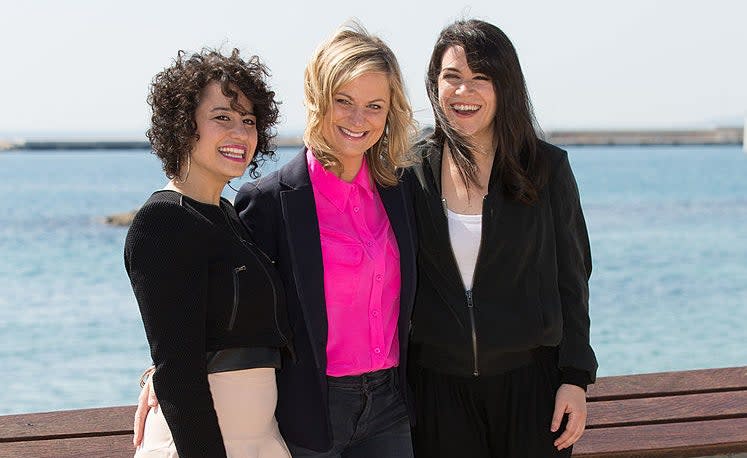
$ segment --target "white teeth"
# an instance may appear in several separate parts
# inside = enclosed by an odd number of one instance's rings
[[[232,158],[238,159],[242,159],[245,153],[243,149],[239,148],[227,147],[221,147],[217,150],[225,156]]]
[[[452,108],[458,111],[477,111],[480,107],[479,105],[463,104],[455,104],[450,106],[452,107]]]
[[[342,132],[349,136],[356,138],[359,138],[363,136],[366,132],[361,132],[357,133],[349,130],[342,127],[339,128],[343,131]]]

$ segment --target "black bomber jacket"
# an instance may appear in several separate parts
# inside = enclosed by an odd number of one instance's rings
[[[557,347],[561,381],[584,387],[595,380],[597,362],[589,341],[588,282],[591,272],[591,257],[588,236],[576,183],[565,151],[542,141],[538,141],[538,156],[549,165],[549,181],[540,192],[539,201],[531,206],[504,197],[494,164],[483,206],[481,243],[479,248],[472,290],[465,290],[453,252],[443,247],[451,247],[440,182],[442,147],[432,141],[423,141],[415,146],[422,161],[408,172],[413,191],[419,237],[418,262],[418,285],[411,331],[412,342],[423,351],[436,353],[444,372],[468,376],[496,372],[490,363],[506,353],[525,351],[540,347]]]

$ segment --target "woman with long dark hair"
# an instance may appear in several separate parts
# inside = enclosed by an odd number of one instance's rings
[[[415,452],[422,457],[532,457],[571,456],[571,446],[583,432],[586,416],[585,387],[594,381],[597,363],[589,342],[588,281],[591,270],[590,247],[576,184],[565,151],[539,140],[522,71],[514,48],[502,30],[481,20],[455,21],[441,32],[430,59],[426,85],[436,120],[434,132],[415,147],[423,162],[412,169],[419,246],[417,295],[412,323],[410,363],[416,396]]]

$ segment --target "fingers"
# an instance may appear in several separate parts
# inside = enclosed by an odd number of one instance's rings
[[[585,418],[581,420],[581,415],[573,412],[569,414],[568,421],[565,429],[561,435],[554,443],[554,444],[558,450],[562,450],[572,445],[580,439],[585,429]]]
[[[556,397],[555,408],[551,424],[551,432],[557,432],[562,421],[563,414],[568,413],[568,420],[565,429],[559,437],[554,441],[554,445],[560,450],[571,446],[581,437],[585,429],[587,415],[585,393],[583,389],[577,386],[564,384],[557,390]]]
[[[133,444],[135,447],[139,446],[142,442],[146,417],[151,407],[149,403],[150,396],[153,391],[151,388],[151,383],[146,383],[143,387],[138,398],[138,403],[134,418],[133,427],[134,436],[133,437]]]
[[[557,432],[562,422],[563,416],[566,412],[567,405],[564,401],[561,396],[556,396],[555,405],[551,423],[551,432]]]
[[[147,385],[149,394],[148,397],[148,406],[152,408],[154,408],[158,406],[158,400],[156,396],[155,391],[153,388],[152,382],[152,378],[151,376]]]

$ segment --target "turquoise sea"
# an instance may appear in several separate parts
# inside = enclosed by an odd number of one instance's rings
[[[747,161],[747,156],[739,146],[612,147],[568,147],[581,193],[591,239],[594,267],[591,284],[592,341],[600,363],[599,375],[607,375],[747,365]],[[150,360],[138,310],[123,266],[122,252],[126,229],[107,226],[100,221],[106,215],[136,208],[166,182],[156,158],[145,150],[122,152],[0,152],[0,414],[133,404],[138,394],[137,378]],[[280,163],[288,160],[294,150],[280,150]]]

